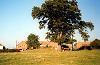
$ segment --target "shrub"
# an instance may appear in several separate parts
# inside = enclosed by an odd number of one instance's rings
[[[0,50],[0,52],[20,52],[20,50],[18,49],[7,49],[3,50]]]
[[[94,39],[96,40],[92,41],[90,45],[93,47],[91,48],[100,49],[100,40],[98,39]]]
[[[80,50],[85,50],[83,49],[92,50],[91,46],[83,46],[78,49]]]

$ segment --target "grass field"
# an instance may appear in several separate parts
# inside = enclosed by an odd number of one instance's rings
[[[0,65],[100,65],[100,50],[89,50],[73,51],[68,51],[60,52],[53,50],[49,48],[47,48],[43,49],[29,50],[21,52],[7,53],[0,53]]]

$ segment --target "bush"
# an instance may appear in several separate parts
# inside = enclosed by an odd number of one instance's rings
[[[20,50],[18,49],[7,49],[3,50],[0,50],[0,52],[20,52]]]
[[[94,39],[96,40],[92,41],[90,45],[92,46],[92,48],[96,49],[100,49],[100,40],[98,39]]]
[[[4,50],[0,50],[0,52],[4,52]]]
[[[83,46],[78,49],[80,50],[85,50],[83,49],[92,50],[91,46]]]
[[[19,52],[19,50],[17,49],[10,49],[6,50],[6,52]]]

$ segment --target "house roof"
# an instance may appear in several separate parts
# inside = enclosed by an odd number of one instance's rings
[[[17,44],[17,46],[21,44],[26,44],[26,41],[21,41],[21,42]]]
[[[47,45],[51,47],[57,47],[59,45],[57,43],[49,41],[40,41],[40,44],[46,46]]]
[[[78,44],[83,44],[84,45],[85,44],[90,45],[90,42],[88,41],[86,42],[78,42]]]

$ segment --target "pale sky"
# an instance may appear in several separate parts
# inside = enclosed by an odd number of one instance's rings
[[[46,29],[44,30],[39,30],[38,25],[38,23],[39,21],[35,19],[36,20],[33,20],[31,14],[33,5],[34,6],[39,6],[45,1],[43,0],[0,0],[0,40],[1,44],[5,45],[8,48],[15,48],[16,44],[16,40],[19,41],[26,40],[28,35],[31,33],[38,35],[40,38],[40,40],[44,40],[46,35],[47,34],[45,34],[47,30]],[[94,28],[95,30],[91,32],[91,31],[89,32],[90,36],[91,36],[89,40],[94,40],[96,38],[100,39],[100,21],[99,23],[100,15],[100,0],[77,0],[79,5],[79,7],[83,16],[81,17],[86,21],[90,21],[90,20],[94,23],[95,27]],[[76,35],[76,39],[79,40],[80,40],[82,39],[78,36],[80,35]]]

